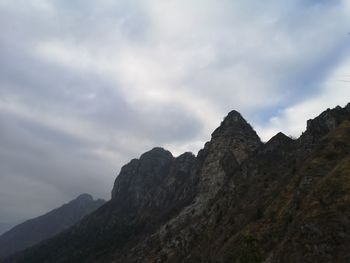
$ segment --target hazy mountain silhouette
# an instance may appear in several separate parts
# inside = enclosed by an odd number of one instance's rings
[[[10,230],[0,236],[0,257],[4,257],[15,252],[26,248],[38,243],[43,240],[52,237],[73,225],[83,218],[85,216],[98,208],[106,202],[100,199],[94,201],[90,194],[82,194],[72,201],[41,216],[29,220],[14,227]]]

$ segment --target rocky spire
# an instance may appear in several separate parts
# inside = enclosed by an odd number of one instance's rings
[[[217,141],[224,147],[230,150],[233,154],[238,162],[240,163],[246,159],[248,155],[257,149],[261,144],[260,138],[253,129],[249,123],[243,118],[239,112],[233,110],[226,116],[219,127],[212,133],[212,137],[211,144],[216,144]]]
[[[256,149],[262,145],[260,139],[254,130],[246,121],[239,112],[233,110],[226,116],[219,127],[212,133],[212,137],[210,142],[206,144],[204,149],[198,154],[198,157],[202,163],[199,171],[196,172],[199,179],[198,190],[199,194],[197,200],[200,205],[199,206],[215,195],[224,184],[226,177],[231,175],[237,167],[251,155]]]
[[[251,134],[255,134],[253,135],[257,136],[255,132],[252,128],[241,115],[240,113],[234,110],[227,115],[221,123],[221,124],[212,134],[212,138],[215,138],[223,136],[232,136],[241,135],[246,133]]]

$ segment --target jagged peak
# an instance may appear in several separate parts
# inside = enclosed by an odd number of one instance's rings
[[[161,147],[155,147],[150,150],[146,152],[141,155],[140,160],[148,157],[157,158],[165,157],[166,158],[173,157],[172,153],[169,151]]]
[[[279,132],[271,138],[266,144],[277,142],[284,141],[293,141],[293,139],[281,132]]]
[[[350,103],[348,103],[345,107],[345,108],[349,113],[350,111]]]
[[[148,178],[159,178],[168,173],[168,169],[175,158],[173,156],[171,152],[161,147],[156,147],[142,154],[139,159],[133,159],[127,164],[122,167],[120,172],[115,181],[114,186],[112,190],[112,199],[116,198],[118,193],[124,193],[130,194],[130,189],[143,189],[150,186],[145,184],[151,179]],[[138,191],[132,191],[136,196]]]
[[[272,137],[269,141],[265,143],[262,149],[264,150],[262,151],[272,151],[281,147],[281,146],[288,145],[294,141],[293,139],[281,132],[278,132],[277,134]]]
[[[221,126],[223,125],[246,124],[247,124],[247,122],[238,111],[234,110],[231,110],[224,119],[221,124]]]
[[[235,110],[231,110],[233,111],[230,111],[224,119],[224,121],[227,120],[242,121],[246,122],[245,121],[245,120],[239,112]]]
[[[191,158],[195,158],[195,155],[191,152],[187,152],[183,153],[177,157],[175,158],[178,160],[186,159]]]
[[[345,120],[350,120],[350,103],[343,108],[339,105],[332,109],[329,108],[325,111],[315,118],[307,121],[307,128],[305,133],[302,137],[320,138],[338,126],[342,122]]]
[[[228,113],[228,114],[221,123],[219,127],[212,133],[212,138],[220,137],[225,136],[232,136],[240,134],[245,134],[248,136],[254,134],[256,137],[257,135],[256,133],[251,126],[242,116],[238,111],[234,110]]]

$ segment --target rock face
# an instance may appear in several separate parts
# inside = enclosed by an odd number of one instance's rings
[[[122,168],[120,173],[115,182],[112,192],[112,202],[119,207],[125,206],[125,210],[140,214],[149,213],[148,210],[157,211],[162,214],[166,214],[165,211],[172,210],[172,206],[183,202],[185,203],[189,201],[194,193],[187,187],[191,185],[190,179],[190,174],[194,163],[195,157],[192,153],[184,153],[175,159],[170,152],[161,148],[155,148],[150,151],[145,153],[138,159],[133,160]],[[154,220],[156,215],[151,215]]]
[[[302,139],[305,140],[309,140],[309,142],[318,142],[316,141],[327,134],[327,133],[335,128],[342,122],[349,119],[350,109],[350,103],[345,107],[343,108],[339,106],[333,109],[328,109],[314,119],[307,121],[307,131],[303,134]]]
[[[68,228],[76,223],[84,217],[98,208],[106,202],[100,199],[98,200],[93,200],[92,196],[88,194],[83,194],[66,204],[43,215],[29,220],[12,228],[12,229],[0,236],[0,257],[4,257],[13,253],[19,251],[36,244],[43,240],[50,238]]]
[[[339,107],[324,112],[313,120],[308,121],[307,130],[299,139],[293,140],[280,132],[263,145],[252,127],[235,111],[230,112],[213,134],[211,139],[196,157],[189,152],[175,158],[165,149],[156,148],[133,160],[122,168],[112,190],[112,200],[68,230],[54,238],[5,260],[5,262],[142,262],[233,262],[241,263],[318,262],[350,262],[350,161],[350,104],[343,108]]]

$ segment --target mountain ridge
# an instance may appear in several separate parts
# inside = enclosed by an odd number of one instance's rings
[[[264,144],[253,129],[237,111],[230,112],[213,134],[211,139],[197,155],[187,153],[176,158],[169,152],[160,148],[155,148],[124,166],[115,181],[111,200],[76,225],[56,237],[5,260],[5,262],[191,262],[235,262],[239,263],[316,262],[349,262],[348,252],[350,241],[350,215],[348,197],[350,191],[347,187],[350,164],[350,105],[327,110],[308,122],[306,131],[295,141],[280,132]]]

